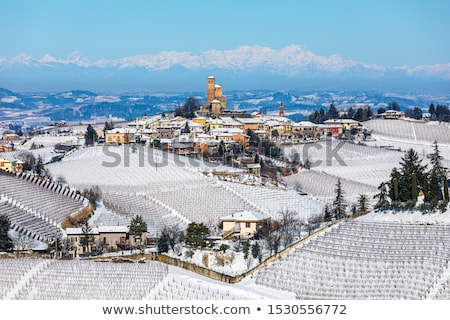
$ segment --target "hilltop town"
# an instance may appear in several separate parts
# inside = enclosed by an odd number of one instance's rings
[[[284,104],[280,102],[278,114],[264,114],[260,112],[249,112],[229,109],[221,86],[216,84],[214,76],[207,79],[206,94],[207,100],[201,104],[194,98],[187,98],[186,103],[172,112],[151,116],[145,116],[126,122],[122,119],[109,118],[104,122],[87,125],[69,125],[64,121],[59,121],[52,126],[39,126],[33,129],[32,136],[20,136],[17,132],[4,130],[0,151],[7,152],[30,149],[37,149],[51,144],[51,142],[36,143],[37,137],[48,137],[48,141],[53,139],[58,155],[50,161],[57,161],[64,152],[82,145],[122,145],[151,146],[168,152],[191,157],[200,157],[207,160],[245,169],[252,173],[260,174],[261,168],[262,156],[272,159],[282,157],[279,146],[316,141],[325,137],[343,137],[344,131],[352,141],[361,141],[370,138],[367,130],[357,121],[350,118],[330,119],[318,124],[308,121],[294,121],[285,116]],[[13,172],[21,172],[23,160],[4,153],[1,169]],[[379,116],[389,118],[404,117],[404,113],[400,111],[390,111]]]

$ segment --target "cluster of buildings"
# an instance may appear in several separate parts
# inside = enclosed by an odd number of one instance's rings
[[[323,124],[317,124],[307,121],[296,122],[284,116],[284,105],[280,102],[278,115],[265,115],[259,112],[249,113],[237,110],[227,110],[226,98],[223,94],[222,86],[215,84],[215,78],[211,76],[207,78],[207,102],[201,105],[195,117],[191,119],[180,117],[141,117],[130,123],[125,127],[111,129],[106,131],[101,141],[107,144],[117,145],[132,143],[142,143],[151,144],[156,142],[161,145],[164,150],[181,154],[195,154],[206,156],[213,154],[221,142],[229,145],[233,144],[245,149],[249,146],[250,137],[249,133],[257,135],[261,139],[269,139],[279,142],[287,141],[294,142],[309,139],[315,139],[325,135],[340,135],[346,130],[361,127],[357,121],[349,119],[328,120]]]
[[[201,105],[193,118],[155,116],[138,118],[134,121],[121,123],[121,127],[106,130],[102,127],[98,127],[96,131],[100,143],[108,145],[122,145],[136,143],[156,146],[173,153],[206,157],[212,157],[217,156],[220,146],[227,151],[232,150],[244,151],[249,147],[251,137],[257,135],[261,140],[268,139],[277,142],[290,142],[294,143],[329,135],[337,136],[356,128],[362,128],[359,122],[351,119],[337,119],[329,120],[322,124],[317,124],[307,121],[295,122],[285,116],[284,105],[280,102],[278,113],[269,115],[258,112],[249,113],[241,110],[227,110],[227,98],[224,96],[222,86],[216,84],[214,76],[209,76],[206,82],[206,102]],[[21,138],[13,133],[3,134],[0,143],[0,169],[15,172],[20,171],[21,163],[11,157],[5,156],[11,149],[12,144],[19,143]],[[53,129],[45,128],[46,134],[54,134],[59,135],[62,129],[60,125],[55,125]],[[84,136],[85,128],[80,132],[80,136]],[[119,126],[116,122],[113,126]]]

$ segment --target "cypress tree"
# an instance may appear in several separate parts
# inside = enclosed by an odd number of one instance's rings
[[[418,192],[417,179],[416,174],[413,173],[411,179],[411,190],[412,200],[417,201]]]
[[[449,191],[447,178],[444,177],[443,180],[444,197],[445,202],[449,202]]]
[[[333,203],[333,213],[335,218],[338,219],[344,218],[346,216],[346,212],[347,204],[344,198],[344,193],[342,189],[341,183],[341,179],[338,179],[337,183],[336,184],[336,197]]]
[[[399,199],[399,186],[398,179],[396,178],[394,178],[393,182],[394,196],[393,201],[398,201]]]

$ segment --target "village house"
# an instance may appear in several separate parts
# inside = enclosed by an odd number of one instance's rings
[[[22,172],[23,170],[23,162],[14,158],[10,157],[11,156],[2,155],[0,158],[0,170],[6,171],[8,172],[15,173]]]
[[[111,145],[117,145],[128,144],[131,142],[132,136],[135,132],[135,130],[134,129],[124,128],[114,128],[116,129],[107,130],[105,134],[105,143]]]
[[[242,128],[245,133],[249,130],[251,130],[253,132],[264,128],[264,120],[260,118],[254,117],[244,118],[238,117],[240,118],[236,118],[236,122],[237,121],[243,124],[243,128]]]
[[[217,129],[223,128],[223,121],[220,119],[208,119],[207,124],[209,128],[209,132],[210,131]]]
[[[246,134],[242,133],[237,133],[232,136],[232,141],[233,141],[241,145],[244,150],[248,148],[249,146],[249,144],[250,136]]]
[[[267,120],[264,125],[264,130],[267,131],[270,137],[276,138],[285,133],[285,128],[283,124],[276,120]]]
[[[376,117],[383,119],[401,119],[405,118],[405,113],[401,111],[393,110],[388,110],[383,113],[376,115]]]
[[[249,163],[245,166],[247,166],[247,172],[250,174],[257,175],[255,176],[260,176],[261,172],[261,165],[258,163]]]
[[[189,128],[189,131],[190,133],[199,134],[203,133],[205,128],[206,122],[205,120],[205,124],[202,124],[198,122],[192,120],[188,120],[187,124],[185,128]]]
[[[241,212],[237,212],[227,216],[220,218],[222,224],[223,234],[223,239],[225,239],[233,237],[237,237],[242,239],[246,239],[250,238],[256,234],[259,225],[271,219],[267,214],[262,213],[253,211],[243,211]]]
[[[340,125],[342,126],[344,130],[351,131],[352,129],[357,127],[361,125],[360,124],[358,121],[351,119],[331,119],[324,121],[325,126],[326,125]]]
[[[0,145],[0,152],[9,152],[13,151],[13,147],[10,145]]]
[[[82,245],[83,239],[86,236],[83,232],[82,228],[67,228],[66,231],[67,239],[70,246],[69,252],[73,257],[77,257],[86,253],[98,250],[113,251],[126,249],[132,247],[146,246],[147,240],[147,233],[143,233],[140,238],[138,237],[130,236],[128,232],[129,231],[128,226],[99,226],[91,229],[89,235],[91,238],[89,244],[85,246]]]
[[[318,134],[318,125],[312,122],[308,121],[299,121],[301,122],[294,123],[293,126],[293,133],[298,136],[296,137],[299,138],[317,138]]]
[[[343,134],[344,130],[343,126],[340,124],[319,124],[318,127],[319,132],[321,136],[326,135],[338,136],[342,134]]]
[[[219,143],[219,141],[215,140],[205,140],[200,143],[199,150],[201,155],[206,158],[212,155],[217,152]]]
[[[239,129],[244,130],[244,124],[240,123],[242,122],[237,121],[233,118],[227,117],[222,117],[221,119],[223,124],[223,128],[227,128],[226,129],[230,128],[235,129]]]
[[[188,155],[194,153],[194,139],[189,135],[191,134],[182,134],[176,138],[173,139],[172,143],[164,146],[163,150],[174,153],[182,155]]]
[[[18,134],[12,133],[4,133],[2,136],[2,140],[6,142],[15,142],[20,140],[20,136]]]
[[[159,138],[159,133],[156,129],[150,128],[147,128],[143,129],[139,129],[135,136],[136,136],[136,139],[143,143],[150,143],[155,139]]]
[[[206,127],[207,118],[205,117],[195,117],[197,118],[193,118],[192,121],[196,123],[200,124],[204,127]]]

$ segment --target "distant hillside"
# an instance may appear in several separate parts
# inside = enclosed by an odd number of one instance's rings
[[[171,111],[184,102],[189,97],[197,97],[200,102],[204,102],[206,92],[169,92],[111,93],[99,93],[83,90],[75,90],[53,93],[45,92],[19,93],[0,88],[0,121],[14,121],[21,120],[25,117],[47,117],[52,121],[65,120],[69,122],[74,122],[99,118],[115,117],[130,120],[139,116],[150,115]],[[265,90],[229,91],[224,88],[224,93],[227,98],[227,109],[232,110],[245,110],[249,112],[257,111],[271,113],[278,112],[279,106],[282,101],[285,106],[285,114],[298,120],[302,120],[309,113],[322,107],[326,110],[332,102],[341,110],[362,105],[370,105],[375,111],[379,107],[385,107],[391,102],[396,101],[403,109],[418,106],[426,112],[430,103],[450,105],[450,95],[403,94],[363,91],[281,91]]]

